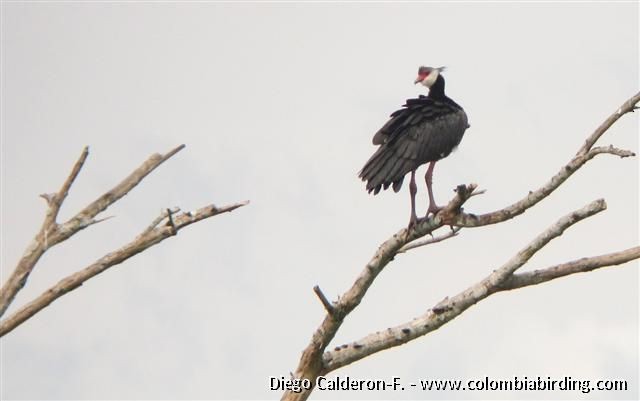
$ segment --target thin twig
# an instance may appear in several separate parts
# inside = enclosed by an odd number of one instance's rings
[[[92,219],[87,226],[92,225],[109,220],[115,217],[115,216],[111,215],[113,216],[106,216],[102,218],[96,219]]]
[[[80,156],[74,165],[71,172],[58,192],[52,196],[50,200],[48,198],[49,208],[44,223],[47,227],[55,224],[60,209],[62,204],[68,195],[71,186],[79,174],[89,154],[89,150],[88,146],[85,146]]]
[[[397,253],[403,253],[409,250],[428,245],[440,242],[458,235],[459,231],[463,228],[459,227],[454,227],[452,230],[445,234],[440,236],[410,243],[400,248]]]
[[[626,101],[602,123],[585,141],[584,145],[579,150],[576,155],[578,155],[587,153],[602,135],[621,117],[627,113],[632,112],[639,101],[640,103],[640,92],[639,92]]]
[[[140,235],[145,235],[156,227],[167,217],[169,213],[173,213],[174,214],[180,212],[180,208],[178,207],[173,207],[175,208],[165,209],[162,210],[160,215],[153,220],[149,225]]]
[[[476,190],[472,193],[471,193],[469,197],[471,197],[481,195],[486,193],[486,189],[481,189],[483,190]]]
[[[50,206],[51,203],[54,199],[56,195],[55,193],[42,193],[44,194],[40,194],[39,196],[46,200],[48,206]]]
[[[330,315],[334,313],[334,308],[333,304],[329,301],[322,291],[318,285],[317,285],[313,287],[313,290],[321,302],[325,309]]]
[[[168,224],[172,229],[173,236],[177,234],[177,230],[172,216],[173,214],[171,209],[167,207],[166,211],[168,219]]]
[[[622,158],[637,156],[634,152],[627,150],[617,148],[612,145],[607,146],[609,147],[595,147],[589,150],[588,154],[594,156],[600,154],[609,154],[616,155]]]

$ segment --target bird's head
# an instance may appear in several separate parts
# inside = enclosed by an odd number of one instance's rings
[[[421,66],[418,71],[418,75],[414,83],[416,84],[420,83],[428,88],[430,88],[436,81],[440,73],[445,70],[445,67],[440,67],[436,68],[432,67]]]

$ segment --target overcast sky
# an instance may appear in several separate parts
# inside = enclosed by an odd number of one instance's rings
[[[332,300],[347,289],[382,242],[409,222],[409,189],[370,196],[356,174],[375,149],[371,136],[405,100],[426,91],[412,84],[419,65],[446,66],[447,93],[466,109],[471,126],[457,151],[435,167],[434,188],[437,202],[445,204],[457,184],[476,182],[488,192],[467,202],[464,210],[478,214],[504,207],[542,184],[573,156],[587,135],[639,88],[639,3],[166,3],[27,3],[2,1],[1,38],[1,270],[3,283],[41,224],[46,206],[38,194],[58,190],[85,144],[91,153],[60,214],[63,220],[115,184],[149,156],[185,142],[185,148],[104,214],[117,217],[83,231],[42,258],[9,313],[59,280],[130,240],[167,206],[190,210],[213,202],[221,205],[249,199],[251,205],[191,226],[174,237],[99,276],[59,300],[1,340],[1,398],[17,399],[278,398],[281,393],[268,391],[268,376],[288,376],[325,312],[311,289],[317,283]],[[401,347],[377,354],[334,373],[360,379],[400,377],[404,380],[535,377],[628,380],[630,391],[583,394],[577,391],[528,393],[314,392],[314,399],[499,398],[638,399],[638,262],[490,297],[437,331]],[[357,310],[347,319],[332,346],[415,318],[446,296],[452,296],[489,274],[559,217],[603,196],[609,209],[569,229],[530,261],[527,270],[638,245],[638,160],[603,155],[590,162],[545,201],[518,218],[497,226],[463,230],[456,239],[398,256],[378,278]],[[638,119],[627,115],[599,142],[638,151]],[[428,201],[423,180],[418,181],[418,213],[425,213]]]

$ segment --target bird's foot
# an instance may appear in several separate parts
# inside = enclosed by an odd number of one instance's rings
[[[407,231],[408,231],[414,228],[416,225],[418,221],[417,215],[414,213],[412,213],[407,229]]]
[[[434,215],[434,216],[440,211],[444,208],[443,207],[435,205],[434,203],[430,203],[429,207],[425,216],[426,219],[427,217],[428,219],[429,215]]]

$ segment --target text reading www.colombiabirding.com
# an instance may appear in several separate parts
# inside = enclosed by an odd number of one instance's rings
[[[424,379],[412,381],[406,381],[399,377],[395,377],[385,380],[369,380],[355,379],[348,376],[341,376],[331,377],[319,376],[314,383],[307,379],[295,379],[270,376],[270,390],[279,391],[289,390],[296,393],[315,387],[314,391],[399,391],[412,390],[435,391],[578,391],[585,394],[595,391],[628,391],[628,385],[626,380],[581,380],[570,377],[556,378],[538,376],[534,377],[522,376],[504,380],[499,380],[486,377],[478,379],[464,380],[444,380]]]

